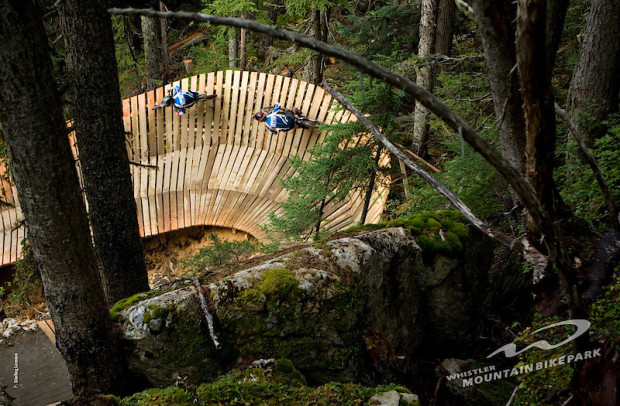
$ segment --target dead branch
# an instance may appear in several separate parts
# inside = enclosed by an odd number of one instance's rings
[[[156,165],[142,164],[137,162],[131,161],[129,161],[129,164],[135,166],[148,168],[158,170],[158,168]]]

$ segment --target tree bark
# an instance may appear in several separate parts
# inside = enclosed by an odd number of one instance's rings
[[[62,113],[60,99],[55,89],[47,40],[39,12],[31,0],[14,1],[2,0],[0,4],[0,56],[3,62],[0,66],[0,118],[18,195],[28,226],[28,236],[36,259],[39,264],[47,302],[56,331],[57,345],[67,363],[73,392],[77,396],[89,393],[117,393],[124,383],[123,363],[117,350],[117,340],[105,302],[101,284],[96,268],[88,223]]]
[[[166,83],[170,74],[170,59],[168,47],[169,47],[168,43],[167,30],[168,25],[167,23],[167,19],[163,18],[160,18],[161,38],[162,65],[162,70],[161,79]],[[160,11],[165,11],[166,7],[163,1],[159,1]]]
[[[544,209],[552,218],[556,217],[556,201],[553,175],[556,129],[554,103],[550,78],[548,74],[547,59],[546,19],[547,5],[545,0],[518,0],[518,4],[516,45],[519,77],[523,96],[526,127],[526,175]],[[552,244],[547,243],[546,247],[554,257],[554,262],[570,313],[573,318],[585,315],[583,304],[577,288],[577,274],[558,226],[554,224],[557,240]],[[534,236],[531,241],[538,241],[543,233],[536,220],[528,217],[528,232]]]
[[[546,14],[546,0],[519,0],[518,5],[517,39],[516,45],[518,68],[526,125],[526,176],[546,210],[550,213],[556,213],[553,173],[554,164],[556,129],[554,104],[551,83],[547,65]],[[535,233],[534,226],[529,226],[529,231]]]
[[[146,71],[145,69],[146,79],[146,90],[152,90],[159,86],[157,81],[161,81],[160,68],[161,57],[160,56],[160,47],[158,43],[158,27],[156,18],[143,16],[141,18],[141,24],[143,39],[143,48],[145,57]]]
[[[80,161],[96,253],[102,267],[102,276],[107,300],[111,305],[121,299],[149,289],[137,218],[137,214],[126,147],[119,87],[111,22],[105,8],[107,2],[103,0],[85,2],[78,0],[62,0],[61,5],[61,27],[65,41],[65,58],[77,99],[72,102],[75,115],[74,125],[79,151]]]
[[[239,45],[237,36],[238,30],[233,28],[229,29],[228,38],[229,43],[228,46],[228,50],[229,68],[237,68],[238,48]]]
[[[456,4],[454,0],[439,0],[439,4],[436,35],[435,48],[435,53],[442,55],[451,56],[452,46],[454,27]]]
[[[510,22],[515,18],[516,13],[511,0],[475,0],[472,4],[484,50],[489,80],[493,98],[495,114],[499,123],[499,133],[503,157],[523,175],[525,171],[525,123],[517,73],[512,71],[516,63],[514,39],[514,32]]]
[[[242,28],[240,30],[239,52],[240,54],[239,67],[242,71],[246,69],[247,57],[246,34],[246,29]],[[245,13],[241,12],[241,18],[245,18]]]
[[[420,37],[418,48],[419,63],[421,64],[417,70],[416,79],[416,84],[432,93],[434,81],[432,64],[425,62],[423,57],[434,54],[437,29],[437,16],[438,0],[422,0],[421,4]],[[416,102],[414,117],[414,130],[413,137],[414,143],[417,148],[417,152],[423,159],[427,158],[429,136],[429,118],[430,114],[429,110],[420,103]]]
[[[327,42],[328,36],[328,23],[330,11],[329,9],[322,11],[317,9],[311,11],[310,24],[311,25],[309,35],[310,37],[320,41]],[[307,59],[304,69],[304,80],[317,85],[321,83],[323,79],[324,65],[324,55],[320,53],[315,53]]]
[[[594,141],[605,133],[596,128],[609,114],[618,111],[618,96],[620,89],[620,36],[620,3],[616,0],[592,0],[584,34],[578,65],[575,69],[571,83],[570,92],[570,99],[571,117],[578,126],[581,133],[586,134],[586,144],[590,147],[594,146]]]

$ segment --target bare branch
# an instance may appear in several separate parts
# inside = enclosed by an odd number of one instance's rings
[[[618,218],[618,210],[613,201],[613,199],[605,179],[595,159],[590,152],[581,135],[579,130],[568,116],[568,114],[557,103],[554,105],[556,114],[559,116],[568,129],[570,133],[576,141],[586,161],[591,168],[595,176],[607,205],[612,225],[615,230],[620,230],[620,222]]]

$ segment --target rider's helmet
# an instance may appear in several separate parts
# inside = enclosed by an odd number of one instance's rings
[[[260,111],[255,113],[252,115],[252,118],[260,122],[265,121],[266,117],[266,115],[264,112]]]

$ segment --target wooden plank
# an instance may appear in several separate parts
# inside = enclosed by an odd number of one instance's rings
[[[148,124],[146,116],[146,94],[142,93],[137,96],[138,119],[139,135],[139,158],[135,162],[144,163],[148,163]],[[148,169],[143,167],[136,167],[140,174],[139,193],[140,201],[142,205],[143,236],[150,235],[151,233],[150,213],[148,201]]]
[[[246,90],[246,100],[243,123],[243,127],[241,131],[241,146],[249,146],[250,142],[252,122],[252,116],[254,108],[256,96],[256,85],[258,76],[257,72],[250,72],[248,82]]]
[[[275,80],[275,76],[270,74],[271,75],[267,75],[267,79],[263,95],[264,97],[261,108],[263,108],[271,105],[273,88]],[[256,142],[257,148],[265,149],[264,144],[266,134],[270,134],[264,123],[260,123],[260,126],[258,127],[257,134]]]
[[[228,135],[229,136],[228,126],[230,111],[231,98],[233,74],[233,70],[227,70],[225,73],[225,77],[223,89],[222,105],[221,126],[221,133],[219,141],[221,143],[229,143]]]
[[[260,73],[258,76],[258,83],[255,88],[254,99],[254,106],[253,111],[256,112],[261,110],[264,105],[264,94],[265,84],[268,76],[264,73]],[[264,130],[264,124],[257,122],[256,120],[252,120],[251,123],[249,146],[252,148],[258,148],[258,134]]]
[[[245,108],[248,96],[248,90],[249,72],[243,71],[241,79],[241,83],[239,93],[236,124],[234,132],[234,141],[235,145],[241,146],[248,143],[242,139],[244,139],[243,134],[245,122]]]
[[[275,75],[275,81],[274,86],[271,95],[271,100],[270,104],[274,106],[277,102],[283,107],[287,107],[282,104],[286,101],[281,99],[281,95],[283,79],[282,75]],[[280,135],[279,131],[273,134],[269,131],[265,131],[265,137],[263,143],[263,148],[267,150],[272,150],[272,144],[275,144]]]
[[[222,137],[225,137],[224,130],[222,125],[223,121],[222,119],[223,103],[224,103],[223,98],[225,92],[223,71],[219,71],[216,73],[215,86],[215,91],[217,95],[213,119],[214,127],[214,133],[212,137],[212,142],[216,144],[225,143],[221,141]]]
[[[289,131],[286,136],[283,140],[282,145],[278,144],[278,149],[276,149],[286,156],[290,155],[291,148],[296,131]],[[292,79],[289,84],[290,90],[288,94],[287,104],[291,109],[296,107],[295,103],[298,91],[299,81],[296,79]]]
[[[147,93],[146,104],[146,112],[148,124],[148,165],[157,165],[157,132],[155,112],[152,108],[156,103],[156,95],[154,90]],[[153,169],[146,169],[148,180],[148,188],[150,223],[150,236],[160,232],[158,226],[158,219],[157,206],[155,198],[156,193],[157,171]]]
[[[165,109],[158,109],[156,110],[150,110],[150,114],[154,115],[156,123],[156,152],[154,165],[155,164],[158,169],[155,174],[155,203],[157,215],[157,227],[158,233],[162,233],[166,231],[165,226],[165,219],[164,206],[162,192],[163,188],[164,170],[165,161],[163,160],[165,153],[165,125],[164,121],[165,115]],[[164,93],[164,87],[160,87],[155,90],[155,98],[154,103],[157,103],[162,100]]]
[[[239,91],[241,75],[240,71],[237,70],[233,72],[233,79],[232,83],[230,87],[231,98],[229,115],[227,129],[227,143],[231,145],[239,145],[239,142],[236,143],[235,137],[237,117],[239,104]]]

